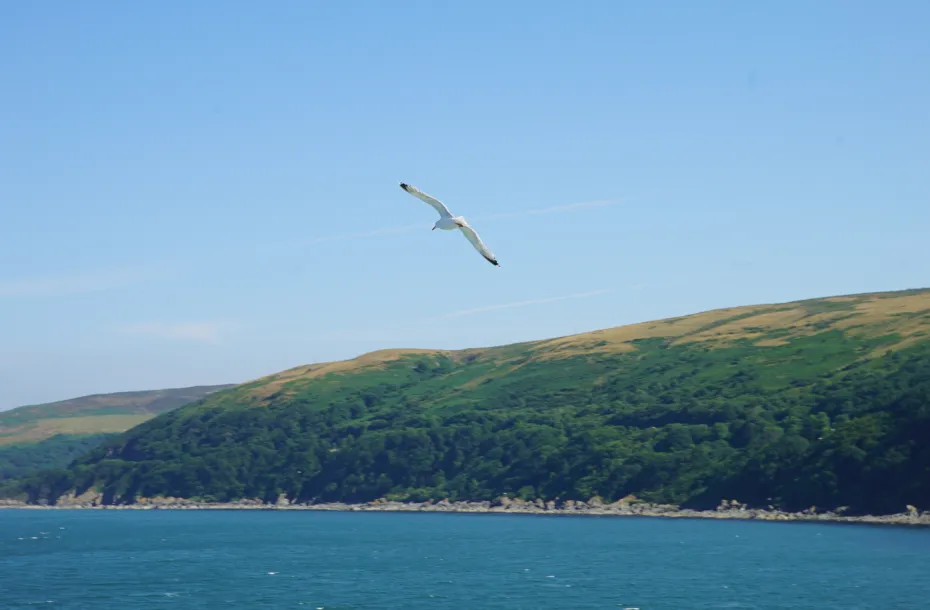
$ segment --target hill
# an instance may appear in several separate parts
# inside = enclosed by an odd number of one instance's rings
[[[62,467],[109,436],[122,432],[153,417],[197,400],[213,392],[232,386],[220,385],[93,395],[45,404],[26,406],[0,412],[0,482],[42,468]]]
[[[150,420],[101,444],[66,469],[46,472],[21,485],[31,502],[55,501],[62,495],[98,489],[105,503],[132,503],[143,497],[168,496],[213,501],[253,498],[275,501],[282,493],[295,502],[360,502],[383,498],[414,501],[427,499],[486,500],[505,494],[530,499],[616,500],[632,494],[645,500],[702,508],[715,507],[723,497],[791,510],[848,506],[852,513],[900,513],[906,504],[930,507],[930,290],[913,290],[731,308],[542,341],[460,351],[398,350],[374,352],[352,360],[303,366],[228,389]]]

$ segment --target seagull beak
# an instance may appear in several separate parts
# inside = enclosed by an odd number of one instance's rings
[[[433,229],[430,230],[435,230],[436,227],[435,226],[431,228]]]

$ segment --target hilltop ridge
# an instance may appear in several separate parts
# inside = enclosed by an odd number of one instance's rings
[[[712,509],[725,497],[749,504],[798,511],[813,505],[862,513],[900,513],[907,506],[930,507],[930,448],[919,440],[930,435],[930,288],[729,308],[519,344],[458,350],[380,350],[348,360],[299,366],[220,391],[134,427],[85,454],[66,470],[48,471],[23,483],[22,492],[33,502],[54,502],[63,495],[97,492],[105,504],[132,504],[143,498],[169,497],[222,502],[252,499],[301,503],[395,501],[491,501],[504,495],[542,502],[600,498],[609,503],[631,495],[649,501]]]
[[[638,342],[651,339],[663,339],[667,345],[702,343],[710,347],[721,347],[742,341],[758,346],[776,346],[788,344],[790,340],[828,329],[839,330],[852,337],[870,337],[881,333],[898,335],[899,341],[884,345],[884,349],[899,349],[930,336],[930,288],[922,288],[806,299],[791,302],[730,307],[563,336],[504,345],[453,350],[410,348],[383,349],[365,353],[354,358],[301,365],[240,384],[239,389],[251,388],[255,397],[272,392],[287,384],[314,379],[333,373],[345,373],[377,367],[411,356],[439,356],[455,361],[473,360],[485,355],[515,353],[522,349],[535,349],[539,358],[563,358],[578,354],[592,355],[633,351]]]
[[[37,442],[59,434],[98,434],[112,432],[121,432],[152,417],[197,400],[216,391],[232,387],[233,384],[94,394],[52,402],[18,407],[0,412],[0,445],[23,444]]]

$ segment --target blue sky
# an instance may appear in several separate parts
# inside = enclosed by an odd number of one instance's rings
[[[929,285],[930,228],[930,41],[926,35],[930,4],[920,1],[640,2],[340,2],[59,2],[7,3],[0,18],[0,208],[0,408],[103,392],[243,381],[299,364],[345,358],[383,347],[462,348],[537,339],[734,305]],[[397,188],[403,180],[439,198],[472,223],[502,263],[491,267],[457,233],[433,231],[434,210]]]

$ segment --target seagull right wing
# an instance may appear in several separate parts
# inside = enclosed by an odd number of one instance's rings
[[[483,242],[480,237],[474,229],[464,221],[458,221],[457,224],[462,232],[468,240],[482,256],[492,264],[499,267],[500,266],[495,255],[491,252]]]
[[[400,183],[401,188],[410,194],[425,202],[435,209],[443,218],[451,218],[452,214],[442,202],[435,198],[422,192],[414,186],[404,183]]]

